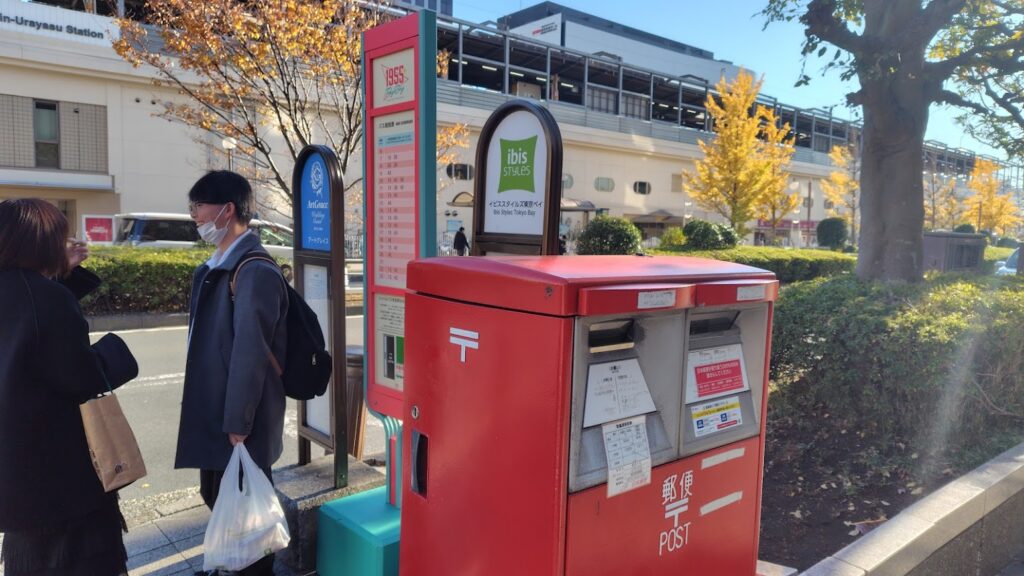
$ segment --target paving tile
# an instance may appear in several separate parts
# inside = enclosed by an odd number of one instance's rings
[[[129,576],[174,576],[185,571],[192,571],[191,567],[184,557],[171,544],[129,558],[128,566],[129,570]]]
[[[201,570],[203,562],[203,552],[204,534],[199,534],[175,543],[174,547],[184,556],[194,570]]]
[[[158,519],[154,523],[172,543],[176,542],[204,533],[210,514],[208,509],[203,507],[189,510],[164,518]]]
[[[129,557],[144,553],[172,543],[155,524],[144,524],[139,526],[131,528],[128,533],[124,536],[124,543]]]

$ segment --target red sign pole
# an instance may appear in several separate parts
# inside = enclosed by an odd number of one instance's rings
[[[400,422],[404,400],[406,328],[405,324],[406,264],[414,259],[436,255],[436,15],[424,10],[372,29],[364,34],[365,137],[364,146],[366,261],[364,276],[364,372],[367,407],[384,422],[387,440],[389,502],[398,506],[401,492],[397,484],[400,475]]]

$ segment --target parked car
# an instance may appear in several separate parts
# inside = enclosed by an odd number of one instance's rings
[[[995,275],[1000,276],[1016,275],[1020,249],[1018,247],[1009,257],[1006,261],[997,261],[995,267],[996,268]]]
[[[168,248],[192,248],[200,244],[201,240],[195,223],[188,214],[166,213],[130,213],[117,215],[115,245],[127,245],[139,247]],[[290,282],[292,277],[293,243],[293,230],[287,226],[259,219],[253,219],[250,223],[250,229],[259,234],[261,242],[270,254],[277,258],[287,260],[281,267],[286,277]]]

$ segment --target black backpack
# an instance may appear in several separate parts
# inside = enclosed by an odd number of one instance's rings
[[[325,393],[332,373],[332,358],[326,350],[324,337],[317,316],[297,291],[286,282],[286,287],[289,305],[286,321],[287,337],[285,361],[283,371],[276,357],[270,352],[270,361],[282,380],[285,394],[289,397],[298,400],[310,400]],[[258,254],[243,258],[234,269],[231,276],[229,286],[232,301],[234,301],[236,280],[239,269],[248,262],[256,260],[265,260],[277,265],[269,255]]]

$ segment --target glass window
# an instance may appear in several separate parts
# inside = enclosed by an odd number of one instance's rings
[[[614,191],[615,187],[615,183],[612,178],[604,177],[596,177],[594,184],[595,190],[603,192],[609,192]]]
[[[638,194],[643,195],[649,195],[651,191],[651,183],[644,181],[637,181],[633,183],[633,191]]]
[[[574,180],[572,175],[568,173],[563,173],[562,178],[562,186],[563,190],[571,189],[574,183]]]
[[[288,247],[292,247],[292,235],[283,229],[268,225],[264,225],[259,228],[260,239],[262,244],[267,245]]]
[[[451,178],[458,180],[471,180],[474,176],[474,169],[472,165],[461,163],[453,163],[446,166],[446,174]]]
[[[34,101],[33,124],[35,143],[35,167],[54,168],[59,168],[59,125],[57,109],[57,103],[53,102]]]
[[[671,192],[682,193],[683,191],[683,177],[681,173],[673,173],[671,177]]]
[[[171,241],[194,242],[199,240],[197,229],[195,222],[188,220],[147,220],[137,223],[145,226],[141,232],[136,232],[138,241]]]

